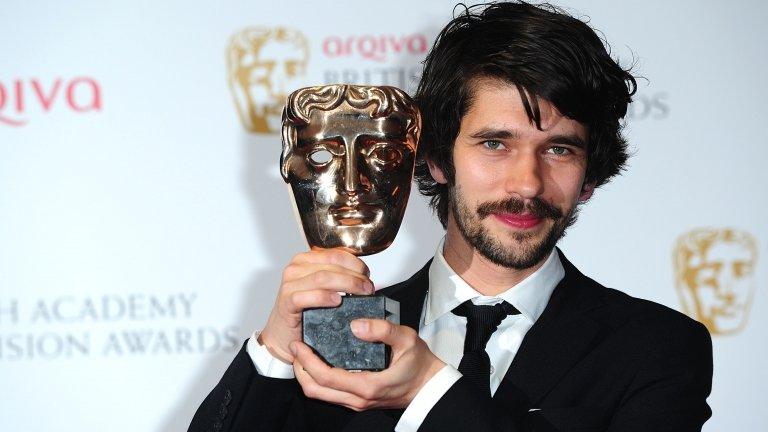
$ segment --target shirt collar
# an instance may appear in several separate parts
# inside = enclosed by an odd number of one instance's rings
[[[459,276],[455,272],[446,261],[443,255],[443,249],[445,237],[439,243],[432,263],[429,270],[429,289],[427,294],[424,321],[425,326],[430,324],[462,303],[470,299],[477,304],[492,304],[502,300],[507,301],[520,311],[522,315],[532,322],[536,321],[543,312],[554,289],[564,276],[565,272],[558,254],[554,249],[541,267],[535,272],[516,285],[493,297],[481,295]]]

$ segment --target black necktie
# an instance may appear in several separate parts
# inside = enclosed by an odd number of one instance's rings
[[[481,390],[490,396],[490,359],[485,349],[487,343],[493,333],[506,316],[520,313],[515,307],[505,301],[492,306],[482,305],[474,305],[470,299],[457,307],[452,311],[455,315],[467,317],[467,328],[464,346],[464,354],[458,368],[461,373],[479,386]]]

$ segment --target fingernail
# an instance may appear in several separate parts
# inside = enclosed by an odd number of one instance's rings
[[[354,320],[350,323],[352,331],[355,334],[363,334],[367,332],[369,328],[369,324],[367,320],[359,319],[355,320]]]
[[[375,293],[375,289],[371,281],[366,281],[365,280],[364,285],[365,290],[371,293]]]
[[[341,295],[338,293],[332,293],[331,296],[332,300],[337,304],[341,303]]]

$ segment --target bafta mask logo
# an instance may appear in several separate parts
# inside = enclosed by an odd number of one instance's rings
[[[726,229],[697,229],[684,234],[678,238],[673,250],[676,288],[682,303],[685,313],[704,324],[713,335],[724,335],[736,333],[746,325],[755,287],[754,274],[757,258],[756,240],[746,232],[725,228]]]
[[[379,252],[390,245],[399,229],[410,192],[420,128],[420,116],[415,104],[409,96],[395,87],[343,85],[339,84],[298,89],[288,97],[283,117],[281,171],[283,177],[290,185],[307,241],[311,247],[345,247],[360,256]]]
[[[306,70],[309,54],[308,41],[301,32],[286,28],[248,27],[233,35],[227,49],[228,80],[242,124],[248,131],[258,133],[278,133],[281,128],[281,112],[288,93],[301,86]]]

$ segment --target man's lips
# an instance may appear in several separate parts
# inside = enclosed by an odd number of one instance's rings
[[[496,213],[495,213],[493,213],[493,217],[510,226],[521,229],[527,229],[532,228],[538,225],[542,222],[543,218],[542,218],[529,214]]]

